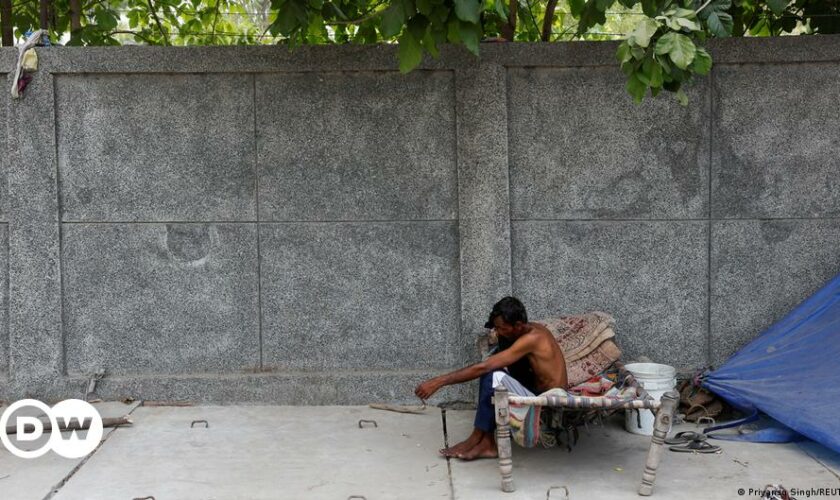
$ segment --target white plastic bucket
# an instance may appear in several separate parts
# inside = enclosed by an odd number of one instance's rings
[[[632,363],[624,366],[636,379],[640,384],[654,399],[659,400],[667,392],[676,388],[676,371],[674,367],[668,365],[653,363]],[[625,429],[631,433],[650,436],[653,434],[654,422],[653,412],[647,409],[625,410]]]

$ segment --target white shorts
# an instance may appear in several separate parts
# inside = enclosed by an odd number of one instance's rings
[[[517,380],[504,371],[498,370],[493,372],[492,376],[493,378],[493,383],[492,385],[494,389],[499,386],[502,385],[510,392],[518,396],[534,396],[536,395],[526,388]]]

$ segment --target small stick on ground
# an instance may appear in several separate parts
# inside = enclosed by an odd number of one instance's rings
[[[158,407],[159,406],[177,406],[179,407],[194,406],[194,403],[190,401],[175,401],[153,400],[145,400],[142,402],[142,406]]]
[[[426,405],[418,406],[397,405],[393,405],[376,403],[372,403],[367,406],[373,409],[392,411],[401,413],[420,414],[424,414],[426,409]]]

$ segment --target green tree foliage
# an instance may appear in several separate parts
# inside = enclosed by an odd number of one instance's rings
[[[713,60],[703,45],[709,37],[750,36],[770,36],[791,34],[840,33],[840,0],[369,0],[367,0],[55,0],[47,3],[51,39],[70,45],[108,45],[131,44],[178,45],[287,44],[291,48],[304,44],[358,44],[398,42],[399,69],[406,73],[419,65],[425,52],[437,59],[441,43],[461,44],[477,57],[482,40],[534,41],[623,39],[615,56],[627,79],[626,89],[638,103],[649,93],[654,97],[663,90],[672,92],[681,103],[687,102],[684,86],[696,76],[709,73]],[[14,26],[14,38],[21,39],[26,31],[39,28],[40,0],[12,0],[12,16],[0,19],[0,24]]]

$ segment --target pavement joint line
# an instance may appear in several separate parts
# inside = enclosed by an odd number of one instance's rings
[[[809,452],[805,447],[799,446],[797,447],[807,455],[818,463],[824,468],[840,482],[840,475],[818,458],[814,455]]]
[[[42,500],[51,500],[72,477],[105,443],[111,436],[119,430],[119,426],[117,426],[103,439],[101,441],[94,450],[83,458],[61,481],[52,487],[50,491]],[[142,406],[142,404],[138,404],[127,414],[130,415],[138,408]]]

